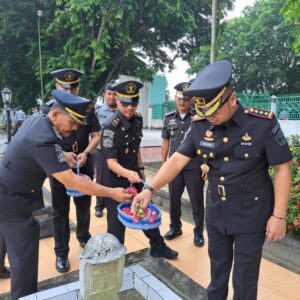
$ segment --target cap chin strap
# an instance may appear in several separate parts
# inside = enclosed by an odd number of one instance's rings
[[[121,94],[117,92],[116,91],[117,96],[119,96],[125,98],[135,98],[139,96],[139,93],[131,95],[127,95]]]
[[[76,81],[69,82],[60,80],[56,78],[56,80],[58,83],[67,84],[73,84],[81,82],[80,81],[80,79],[74,80]]]

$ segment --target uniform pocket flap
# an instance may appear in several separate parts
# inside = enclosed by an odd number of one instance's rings
[[[259,155],[259,151],[255,147],[249,146],[238,146],[234,148],[234,156],[238,158],[247,159],[249,159],[260,156]]]

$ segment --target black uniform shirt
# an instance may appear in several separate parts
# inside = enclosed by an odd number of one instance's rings
[[[68,138],[64,138],[62,144],[63,150],[68,152],[81,153],[85,150],[89,143],[90,132],[91,133],[100,131],[100,126],[97,118],[94,112],[95,111],[91,111],[87,113],[86,121],[86,125],[78,126],[78,129],[71,134]]]
[[[44,207],[43,201],[42,188],[45,178],[49,175],[58,172],[64,171],[69,169],[68,164],[65,162],[61,145],[61,140],[56,134],[48,118],[44,115],[35,115],[25,120],[19,130],[18,134],[13,138],[8,147],[4,157],[0,164],[0,216],[5,213],[23,214],[28,215],[33,211]]]
[[[210,168],[208,175],[209,184],[207,195],[207,223],[215,225],[221,232],[235,233],[252,232],[265,230],[266,223],[272,212],[274,204],[273,186],[268,171],[268,167],[288,162],[291,156],[287,142],[276,118],[268,119],[260,116],[264,114],[267,116],[268,112],[261,110],[255,110],[256,116],[249,113],[249,109],[244,109],[241,104],[231,120],[224,126],[213,126],[205,119],[194,122],[184,142],[176,151],[189,157],[201,156],[203,160]]]
[[[143,134],[142,133],[143,121],[141,115],[137,112],[129,121],[118,111],[116,111],[110,122],[105,124],[102,130],[101,135],[101,149],[103,150],[104,154],[107,159],[112,158],[117,159],[118,163],[123,167],[130,170],[137,170],[138,152],[139,148]],[[112,172],[110,173],[115,177],[119,175]]]
[[[161,138],[170,140],[168,157],[169,157],[176,151],[178,147],[182,144],[185,137],[186,133],[191,125],[192,118],[193,114],[190,112],[182,119],[178,111],[176,111],[166,114],[164,121]],[[202,161],[201,157],[199,156],[190,161],[186,167],[185,165],[185,169],[191,169],[200,168]]]

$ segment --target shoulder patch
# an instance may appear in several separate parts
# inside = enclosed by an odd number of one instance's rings
[[[143,114],[139,112],[135,112],[135,116],[140,118],[144,117],[141,115]]]
[[[94,103],[90,103],[92,104],[89,104],[87,108],[87,112],[94,112],[95,110]]]
[[[274,113],[270,111],[259,108],[255,108],[249,107],[251,108],[247,108],[244,110],[245,114],[246,114],[257,117],[271,120],[274,117]]]
[[[118,118],[114,118],[111,122],[112,126],[116,128],[117,128],[120,123],[120,119]]]
[[[165,117],[170,116],[174,114],[175,114],[176,111],[172,111],[172,112],[167,113],[166,112]]]

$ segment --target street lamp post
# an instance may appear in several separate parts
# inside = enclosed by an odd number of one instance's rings
[[[11,140],[11,118],[10,114],[11,110],[10,105],[12,97],[12,91],[10,90],[6,87],[1,91],[2,99],[4,104],[4,108],[6,112],[7,118],[7,130],[8,138],[7,142],[8,144]]]
[[[40,73],[40,77],[41,93],[41,98],[43,101],[43,83],[42,66],[42,62],[41,47],[40,30],[40,17],[42,17],[42,10],[38,10],[37,12],[38,20],[38,37],[39,53],[39,57]]]

